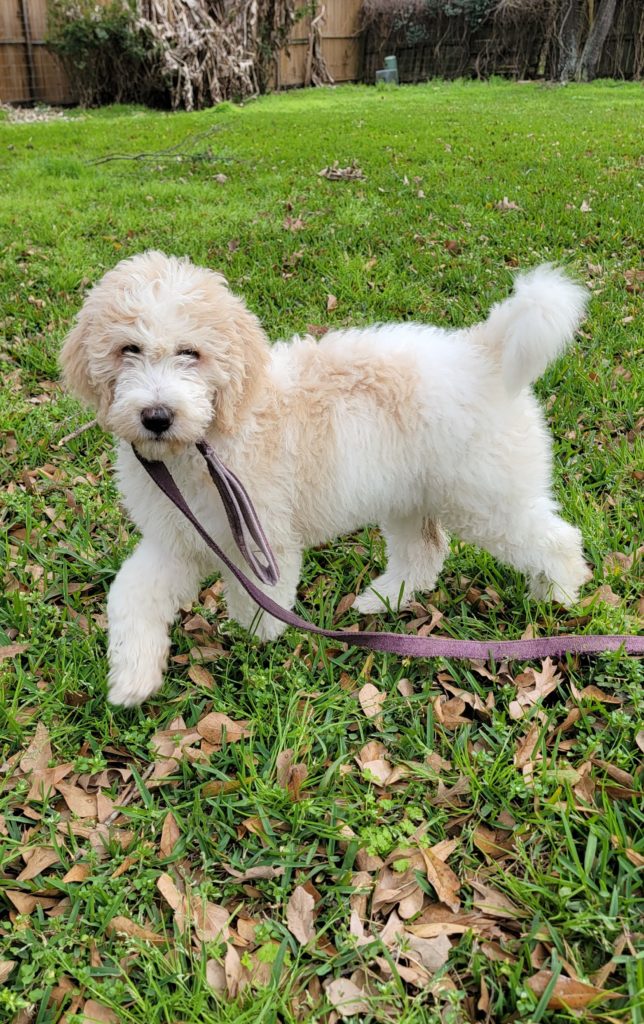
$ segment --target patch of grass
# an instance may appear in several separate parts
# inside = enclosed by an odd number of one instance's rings
[[[212,591],[203,592],[197,635],[185,616],[173,633],[173,660],[164,689],[141,710],[114,710],[105,704],[104,595],[134,536],[117,502],[110,441],[94,428],[57,447],[87,416],[57,385],[56,352],[88,285],[122,257],[153,246],[223,270],[275,338],[318,327],[415,318],[454,326],[472,322],[509,291],[513,269],[561,260],[594,288],[590,316],[576,345],[538,384],[555,436],[557,492],[567,517],[581,527],[595,576],[586,593],[609,587],[571,623],[566,612],[528,602],[523,579],[488,555],[456,543],[431,603],[444,615],[437,628],[461,637],[518,636],[525,630],[636,631],[640,595],[642,409],[636,374],[641,352],[641,170],[638,86],[607,83],[563,88],[495,83],[438,84],[381,91],[358,87],[295,93],[195,114],[169,114],[119,107],[45,124],[0,124],[2,390],[0,394],[3,584],[0,606],[0,646],[28,645],[0,663],[3,792],[0,798],[0,960],[15,961],[0,992],[0,1019],[46,1023],[79,1018],[91,998],[128,1023],[328,1020],[334,979],[351,978],[363,996],[360,1021],[573,1020],[573,1011],[549,1006],[557,973],[616,993],[590,1003],[586,1019],[639,1019],[643,981],[636,945],[642,910],[638,873],[644,853],[641,803],[642,675],[639,663],[616,655],[564,661],[558,687],[522,718],[512,717],[521,665],[481,667],[344,651],[290,630],[279,643],[262,647],[225,619]],[[422,908],[404,921],[409,928],[431,919],[438,889],[415,858],[454,840],[448,859],[470,926],[450,934],[451,949],[425,982],[411,980],[403,949],[378,937],[398,901],[359,914],[371,943],[358,945],[348,906],[360,884],[377,891],[387,857],[422,895]],[[355,590],[383,556],[379,536],[369,528],[308,556],[300,594],[303,613],[328,624],[343,596]],[[186,934],[157,886],[163,875],[228,912],[238,936],[253,925],[253,938],[232,946],[252,982],[238,997],[210,986],[227,944]],[[33,772],[19,764],[39,725],[50,737],[52,766],[70,765],[62,784],[127,804],[102,832],[93,815],[78,817],[58,792],[33,791]],[[248,721],[250,736],[177,761],[166,778],[148,774],[163,761],[153,738],[181,718],[189,730],[213,712]],[[302,885],[315,895],[314,941],[303,947],[288,926],[287,906]],[[381,720],[366,718],[356,694],[369,682],[385,695]],[[33,852],[46,847],[60,857],[32,879],[18,880]],[[334,162],[361,167],[364,180],[330,182],[317,173]],[[157,946],[111,927],[115,917],[137,923],[168,942]],[[389,783],[361,766],[375,750],[399,775]],[[218,644],[225,652],[195,672],[196,648]],[[528,980],[540,969],[552,972],[551,989],[532,990]],[[423,628],[407,615],[392,617],[392,629]],[[171,849],[162,838],[171,812],[178,835]],[[88,868],[82,881],[63,880],[74,864]],[[288,772],[289,762],[307,772],[298,789]],[[463,703],[453,723],[444,697]],[[95,163],[112,153],[146,158]],[[239,880],[249,868],[261,868],[265,877]],[[498,209],[505,196],[520,209]]]

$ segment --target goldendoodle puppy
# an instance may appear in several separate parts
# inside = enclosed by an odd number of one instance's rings
[[[91,290],[60,355],[68,387],[95,410],[100,424],[119,438],[117,478],[126,506],[143,537],[114,580],[108,599],[110,701],[126,706],[140,703],[160,687],[169,652],[169,628],[180,607],[194,600],[201,580],[220,567],[199,536],[150,479],[132,451],[167,463],[195,514],[235,561],[239,560],[221,504],[194,443],[204,437],[243,482],[253,500],[280,567],[281,579],[270,595],[288,609],[294,605],[303,551],[371,522],[380,525],[386,539],[388,567],[355,602],[359,613],[373,613],[434,587],[448,549],[448,532],[485,549],[528,575],[533,596],[573,604],[588,574],[579,531],[561,518],[551,491],[551,449],[544,417],[529,386],[570,341],[585,312],[586,290],[549,265],[517,277],[511,298],[493,307],[486,322],[456,331],[411,322],[329,332],[319,343],[308,336],[270,346],[256,316],[229,290],[222,275],[153,250],[122,261]],[[285,627],[270,616],[259,617],[254,603],[224,569],[228,614],[266,640],[277,637]]]

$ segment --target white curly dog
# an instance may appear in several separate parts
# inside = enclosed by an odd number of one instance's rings
[[[70,390],[95,409],[100,425],[120,438],[116,475],[127,508],[143,538],[120,570],[109,592],[109,700],[122,706],[139,704],[160,688],[169,653],[169,629],[180,608],[195,600],[201,580],[221,568],[195,531],[152,482],[132,452],[133,444],[145,458],[164,460],[199,519],[235,562],[239,561],[220,501],[194,443],[204,437],[246,485],[277,559],[282,577],[270,595],[288,610],[294,606],[304,550],[372,522],[381,526],[387,545],[387,568],[354,603],[359,613],[375,613],[434,587],[448,549],[448,532],[483,548],[528,575],[533,596],[573,604],[588,575],[579,531],[561,518],[551,490],[551,444],[544,417],[530,386],[572,338],[585,312],[587,291],[548,264],[516,278],[512,297],[493,307],[486,322],[457,331],[410,323],[328,332],[320,342],[306,336],[270,346],[258,320],[218,274],[152,250],[120,262],[91,290],[61,352],[62,367]],[[284,624],[264,614],[224,569],[228,614],[267,641],[280,635]]]

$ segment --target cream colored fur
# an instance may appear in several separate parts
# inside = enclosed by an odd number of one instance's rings
[[[529,384],[569,342],[584,313],[587,293],[558,270],[545,266],[517,278],[513,296],[493,308],[486,323],[452,332],[411,322],[329,333],[318,343],[308,336],[269,346],[258,320],[218,274],[154,251],[122,261],[92,289],[60,354],[68,387],[93,408],[102,426],[119,438],[117,478],[126,505],[143,538],[116,577],[108,598],[110,700],[115,704],[137,705],[160,687],[169,652],[169,628],[180,607],[195,599],[201,579],[220,568],[197,534],[148,478],[130,448],[166,462],[196,515],[238,563],[220,501],[193,443],[204,436],[246,485],[280,565],[281,579],[270,595],[288,609],[294,605],[303,551],[371,522],[381,526],[387,543],[388,567],[355,602],[360,613],[373,613],[434,587],[448,549],[447,531],[484,548],[528,575],[533,595],[572,604],[588,575],[579,531],[560,518],[552,493],[550,438]],[[253,602],[224,570],[228,614],[269,641],[285,628],[273,618],[259,615]],[[157,438],[141,422],[142,410],[159,405],[171,410],[174,419],[168,430]]]

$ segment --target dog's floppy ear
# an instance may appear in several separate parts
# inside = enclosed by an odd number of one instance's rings
[[[217,390],[214,405],[216,427],[224,433],[231,433],[252,407],[264,382],[269,354],[268,342],[257,317],[250,313],[240,301],[231,296],[234,307],[227,324],[227,333],[231,341],[231,346],[227,355],[228,367],[230,378],[227,385]]]
[[[63,372],[63,378],[67,389],[75,396],[91,407],[96,408],[99,403],[99,396],[90,376],[89,367],[88,347],[91,331],[91,319],[85,309],[81,309],[73,328],[66,338],[60,353],[59,359]]]

